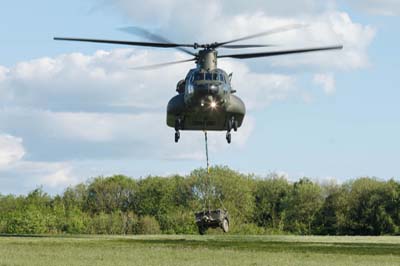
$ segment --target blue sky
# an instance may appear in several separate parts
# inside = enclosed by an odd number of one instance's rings
[[[252,1],[245,5],[240,1],[209,1],[188,3],[180,0],[153,0],[142,3],[122,0],[94,1],[15,1],[4,3],[0,11],[0,133],[0,193],[25,193],[40,185],[52,193],[63,191],[66,186],[82,182],[93,176],[122,173],[134,177],[151,175],[186,174],[197,167],[204,167],[204,149],[201,132],[183,132],[180,144],[173,143],[173,130],[165,125],[165,105],[175,93],[175,85],[193,65],[187,64],[145,73],[128,70],[131,66],[181,59],[186,56],[174,50],[147,49],[95,44],[54,42],[53,36],[66,36],[114,39],[139,39],[117,29],[126,26],[142,26],[177,41],[221,41],[283,25],[301,23],[309,25],[307,29],[262,38],[259,42],[272,43],[288,48],[344,43],[344,51],[245,61],[221,60],[219,66],[234,73],[233,84],[246,103],[249,111],[244,126],[233,137],[233,145],[226,144],[223,132],[210,135],[211,164],[225,165],[240,171],[264,176],[275,171],[293,180],[306,175],[319,180],[334,178],[340,182],[360,176],[375,176],[386,179],[399,176],[400,124],[398,58],[400,5],[395,1],[297,1]]]

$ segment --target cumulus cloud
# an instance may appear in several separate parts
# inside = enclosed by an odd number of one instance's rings
[[[6,76],[8,72],[8,69],[6,67],[0,66],[0,82],[4,80],[5,78],[6,80]]]
[[[88,176],[81,176],[83,172],[79,173],[79,179],[72,162],[44,162],[20,160],[21,161],[16,162],[5,167],[0,168],[0,186],[2,190],[1,193],[11,193],[15,194],[26,193],[40,186],[41,186],[48,192],[57,193],[61,192],[67,186],[76,184],[80,181],[84,181]]]
[[[67,186],[77,183],[78,179],[71,174],[71,166],[67,163],[58,163],[38,162],[26,161],[24,157],[26,153],[22,138],[20,138],[5,134],[0,134],[0,187],[2,188],[2,192],[15,193],[17,194],[22,191],[26,192],[40,185],[42,185],[47,188],[54,188],[60,186]]]
[[[229,73],[233,73],[232,85],[238,91],[238,95],[242,97],[246,104],[247,108],[251,110],[256,109],[261,109],[266,107],[273,102],[286,100],[288,98],[297,94],[297,85],[295,76],[276,73],[259,73],[251,71],[248,65],[234,60],[225,60],[220,62],[220,67],[224,69]]]
[[[0,168],[3,168],[21,160],[25,154],[25,150],[22,144],[22,139],[9,135],[1,134],[0,137]]]
[[[396,16],[400,15],[400,2],[397,0],[351,0],[350,3],[352,3],[357,7],[364,11],[374,15],[392,16]]]
[[[3,96],[0,103],[8,105],[45,109],[57,111],[104,111],[129,109],[131,111],[136,108],[159,109],[166,107],[165,98],[171,95],[176,82],[187,72],[185,65],[175,66],[161,71],[141,72],[130,70],[130,67],[147,64],[156,60],[172,60],[180,58],[180,54],[168,54],[157,52],[151,54],[144,50],[119,49],[110,52],[99,51],[93,55],[85,55],[78,53],[63,55],[53,58],[42,58],[26,62],[19,63],[10,69],[6,69],[7,74],[0,83],[0,90]],[[156,78],[158,76],[163,79]]]
[[[71,169],[67,168],[62,168],[51,174],[41,177],[40,180],[42,184],[45,184],[50,187],[53,188],[62,186],[62,187],[74,185],[74,184],[78,183],[78,179],[71,174]]]
[[[224,41],[286,25],[297,24],[309,25],[304,30],[295,30],[267,36],[250,42],[268,43],[278,45],[277,49],[285,49],[344,44],[345,50],[338,52],[325,52],[302,55],[293,55],[270,59],[264,58],[256,61],[258,65],[273,66],[298,67],[331,68],[343,70],[355,69],[368,66],[367,49],[375,35],[375,29],[370,26],[357,23],[353,21],[348,13],[337,10],[335,1],[322,1],[304,0],[276,2],[268,1],[254,1],[250,3],[241,1],[209,1],[195,2],[191,5],[184,4],[181,0],[160,1],[154,0],[138,5],[130,1],[114,0],[113,3],[120,7],[123,12],[127,12],[133,21],[141,21],[146,14],[149,19],[153,18],[153,13],[145,13],[147,9],[152,9],[163,14],[158,16],[162,22],[156,31],[179,41],[183,40],[191,42],[205,42]],[[166,5],[164,9],[156,8],[157,4]],[[198,10],[202,10],[201,14],[202,18],[198,18]],[[233,51],[220,51],[225,53]]]
[[[6,73],[0,83],[0,92],[4,97],[0,97],[0,129],[6,132],[18,132],[24,140],[27,148],[31,151],[30,158],[34,160],[63,160],[97,158],[150,157],[174,159],[198,159],[203,158],[202,134],[183,132],[179,150],[173,141],[173,131],[166,126],[165,106],[170,98],[175,95],[175,83],[184,77],[191,65],[185,64],[153,71],[131,71],[130,67],[140,65],[181,59],[181,53],[150,52],[138,49],[119,49],[110,51],[99,51],[90,56],[77,53],[61,55],[54,58],[42,58],[20,63],[8,69],[2,66],[2,72]],[[295,79],[289,76],[280,74],[254,73],[242,62],[226,60],[221,66],[234,73],[234,84],[239,96],[246,100],[248,109],[264,107],[273,101],[286,99],[295,93]],[[244,125],[234,137],[233,146],[242,147],[254,127],[254,121],[247,116]],[[228,148],[222,133],[215,144],[216,148]]]
[[[322,87],[325,93],[328,95],[334,94],[336,90],[335,79],[333,74],[331,73],[318,73],[320,74],[315,74],[313,80],[314,83]]]
[[[187,24],[196,24],[203,25],[209,20],[219,16],[231,16],[240,13],[253,13],[262,10],[266,10],[269,14],[273,14],[289,16],[304,14],[317,13],[328,8],[334,7],[334,1],[300,0],[282,1],[278,2],[274,1],[256,0],[249,1],[229,0],[212,1],[214,0],[193,1],[189,4],[184,0],[150,0],[138,4],[128,0],[102,0],[100,4],[111,4],[117,7],[137,23],[148,24],[165,24],[175,20],[182,20],[187,21]],[[203,11],[200,18],[199,10]]]

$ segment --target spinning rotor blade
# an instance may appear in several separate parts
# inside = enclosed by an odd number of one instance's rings
[[[191,58],[193,59],[189,59],[177,61],[164,63],[151,65],[136,67],[131,68],[129,69],[136,70],[149,70],[156,69],[172,65],[188,62],[198,60],[195,58]]]
[[[270,47],[275,46],[273,45],[263,45],[253,44],[247,45],[243,44],[245,45],[223,45],[218,47],[222,48],[235,49],[252,48]]]
[[[274,51],[269,52],[253,53],[240,54],[224,55],[218,56],[218,58],[229,58],[244,59],[261,57],[265,57],[282,55],[291,54],[304,53],[320,51],[342,49],[343,47],[341,44],[340,46],[320,47],[316,48],[298,49],[294,50]]]
[[[144,38],[148,39],[152,41],[166,43],[172,44],[172,42],[164,37],[150,32],[142,28],[138,27],[124,27],[126,28],[121,28],[119,29],[130,34],[138,35]],[[192,52],[184,48],[180,47],[174,47],[177,49],[185,53],[195,56],[195,53]]]
[[[193,44],[178,44],[174,43],[156,42],[146,42],[126,41],[111,40],[97,39],[76,38],[73,38],[55,37],[54,40],[63,41],[70,41],[89,42],[98,43],[117,44],[126,45],[137,46],[156,47],[163,48],[167,48],[186,47],[193,47]]]
[[[283,32],[292,30],[306,27],[306,25],[300,24],[295,24],[291,25],[288,25],[280,27],[266,31],[259,33],[247,36],[241,38],[235,39],[229,41],[218,43],[213,47],[216,48],[227,45],[228,44],[245,40],[247,40],[263,36],[270,35]]]

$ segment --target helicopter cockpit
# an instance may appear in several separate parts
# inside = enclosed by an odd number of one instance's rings
[[[193,81],[196,82],[200,82],[219,81],[223,83],[226,83],[225,75],[221,73],[215,72],[195,72],[193,76]]]
[[[200,92],[206,93],[206,91],[211,92],[211,94],[214,89],[214,93],[217,93],[218,88],[222,88],[225,91],[227,91],[229,87],[228,83],[229,83],[226,73],[224,71],[217,69],[213,71],[204,71],[193,69],[188,74],[185,81],[185,94],[189,95],[194,93],[195,89]]]

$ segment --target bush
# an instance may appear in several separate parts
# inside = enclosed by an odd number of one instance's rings
[[[164,225],[161,229],[163,233],[172,234],[197,234],[198,231],[195,222],[195,218],[193,212],[182,210],[177,210],[175,211],[170,213],[170,214],[162,216],[163,222],[159,223]]]
[[[245,224],[240,224],[233,227],[231,227],[231,233],[233,234],[252,235],[261,235],[265,233],[265,229],[256,225],[257,224],[251,223],[243,223]]]
[[[139,219],[139,221],[137,230],[137,234],[157,234],[161,233],[160,226],[158,222],[154,217],[150,216],[144,216]]]
[[[90,219],[90,222],[88,228],[88,233],[97,234],[125,234],[124,229],[125,229],[122,215],[118,212],[116,212],[109,214],[102,212],[100,212],[100,213],[94,216]]]

